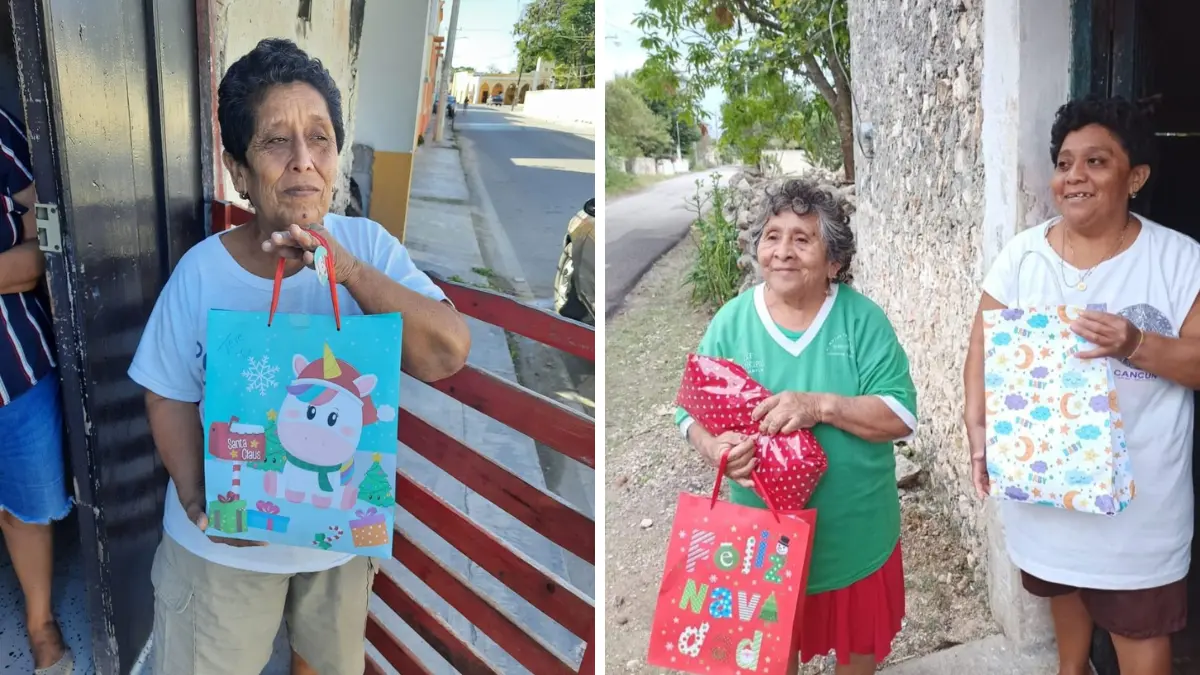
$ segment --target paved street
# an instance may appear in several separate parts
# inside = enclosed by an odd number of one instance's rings
[[[595,192],[595,140],[593,131],[523,117],[503,109],[472,105],[466,114],[457,116],[455,127],[458,138],[469,143],[480,175],[532,291],[537,301],[550,302],[553,296],[553,281],[568,221]]]
[[[603,231],[605,251],[605,314],[610,317],[619,307],[626,295],[653,263],[680,241],[696,218],[693,201],[696,196],[696,180],[703,180],[706,185],[711,185],[710,176],[714,171],[726,178],[736,172],[735,168],[724,167],[716,169],[684,175],[666,180],[639,192],[607,201],[605,205]]]
[[[585,126],[565,125],[529,118],[505,109],[471,106],[466,115],[459,115],[455,122],[455,139],[461,149],[477,230],[491,233],[480,238],[481,254],[501,287],[544,309],[553,309],[553,282],[568,222],[595,193],[595,140],[593,130]],[[520,336],[509,334],[509,344],[521,385],[595,418],[595,364],[567,354]],[[538,443],[537,448],[547,487],[583,513],[595,516],[595,472]],[[594,569],[567,556],[568,575],[583,592],[593,595]]]

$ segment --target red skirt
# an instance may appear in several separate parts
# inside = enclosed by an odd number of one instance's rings
[[[822,657],[836,651],[838,665],[848,665],[852,654],[874,655],[876,664],[883,662],[890,653],[893,639],[899,633],[905,613],[905,590],[901,548],[899,543],[882,567],[870,575],[844,588],[811,595],[806,598],[802,618],[797,627],[797,638],[802,663],[807,663],[815,657]]]

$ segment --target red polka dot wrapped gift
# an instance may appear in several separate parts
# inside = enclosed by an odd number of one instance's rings
[[[675,402],[710,434],[717,435],[730,431],[757,437],[755,481],[760,497],[780,511],[796,511],[804,508],[827,467],[827,457],[810,429],[790,433],[767,436],[759,436],[759,424],[750,417],[758,404],[773,394],[752,379],[743,367],[727,359],[690,353]]]

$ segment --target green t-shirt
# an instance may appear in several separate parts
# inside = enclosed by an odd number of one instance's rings
[[[743,293],[722,307],[710,324],[696,353],[731,359],[745,368],[756,381],[775,393],[787,391],[831,393],[849,397],[877,395],[915,431],[917,409],[915,388],[909,370],[909,362],[883,309],[849,286],[835,285],[814,321],[803,334],[783,330],[772,320],[765,303],[762,285]],[[894,550],[900,534],[900,513],[892,442],[872,443],[824,423],[812,429],[828,457],[828,467],[808,506],[817,510],[816,533],[808,584],[808,594],[844,588],[878,570]],[[730,495],[734,503],[766,508],[755,492],[733,484]],[[676,423],[685,424],[691,419],[681,408],[676,414]]]

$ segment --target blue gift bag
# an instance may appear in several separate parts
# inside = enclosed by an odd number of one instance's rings
[[[279,283],[270,313],[209,310],[204,413],[205,439],[204,476],[210,535],[390,558],[394,515],[397,432],[396,410],[399,404],[402,318],[399,314],[339,317],[334,297],[335,315],[275,314]],[[333,274],[331,260],[320,278]],[[337,280],[329,278],[332,294]]]

